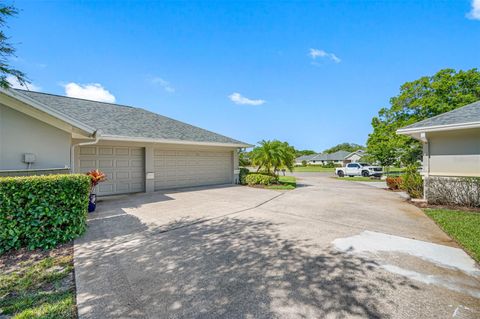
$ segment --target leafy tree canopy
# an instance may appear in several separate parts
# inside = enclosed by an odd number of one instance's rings
[[[400,93],[390,99],[390,107],[380,109],[378,115],[372,119],[373,132],[369,136],[367,143],[367,152],[383,165],[390,165],[398,161],[407,164],[413,163],[420,159],[422,153],[421,143],[409,137],[396,134],[396,130],[400,128],[439,114],[450,111],[476,101],[480,100],[480,72],[476,69],[464,71],[457,71],[453,69],[444,69],[431,76],[425,76],[411,82],[404,83],[400,88]]]
[[[346,142],[337,145],[325,150],[324,153],[334,153],[341,150],[345,151],[352,152],[365,149],[365,147],[361,145],[353,143],[346,143]]]
[[[16,9],[12,6],[6,5],[0,2],[0,87],[5,88],[10,88],[11,84],[7,81],[8,76],[12,76],[17,79],[20,84],[24,85],[29,82],[24,73],[9,66],[9,59],[15,55],[15,49],[8,41],[9,39],[6,35],[4,31],[6,27],[6,20],[8,17],[16,15],[18,13]]]

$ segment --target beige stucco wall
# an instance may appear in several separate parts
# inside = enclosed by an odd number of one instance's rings
[[[23,162],[23,153],[34,153],[36,158],[35,163],[31,165],[31,169],[61,168],[70,166],[70,152],[71,134],[24,114],[4,105],[0,104],[0,170],[26,169],[28,165]]]
[[[424,167],[430,175],[443,176],[476,176],[480,177],[480,129],[470,129],[468,130],[463,130],[436,132],[431,132],[427,133],[428,144],[424,146]],[[428,159],[427,153],[430,155]]]

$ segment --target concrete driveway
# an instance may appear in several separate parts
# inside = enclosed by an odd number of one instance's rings
[[[99,203],[97,212],[90,215],[89,231],[75,243],[75,270],[79,318],[476,318],[480,318],[480,268],[417,208],[403,201],[397,194],[354,182],[338,181],[321,174],[299,174],[301,186],[294,191],[280,192],[236,186],[126,196]]]

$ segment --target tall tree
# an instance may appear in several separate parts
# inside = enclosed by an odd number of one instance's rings
[[[263,140],[259,142],[259,146],[255,147],[251,152],[251,156],[252,164],[258,167],[257,171],[264,170],[269,173],[273,173],[278,170],[284,168],[288,169],[292,172],[295,159],[295,149],[286,142],[282,142],[277,140],[269,141]]]
[[[325,150],[324,153],[334,153],[341,150],[345,151],[352,152],[365,149],[365,147],[361,145],[353,143],[346,143],[346,142],[334,146],[330,148]]]
[[[476,69],[464,71],[458,71],[451,69],[444,69],[431,76],[425,76],[411,82],[404,83],[400,88],[400,93],[390,99],[390,107],[380,109],[378,115],[372,119],[373,132],[369,136],[367,143],[367,152],[385,166],[398,160],[405,164],[411,164],[420,159],[422,151],[420,142],[406,136],[396,134],[396,130],[419,121],[460,107],[473,102],[480,100],[480,72]]]
[[[17,69],[12,68],[9,64],[9,59],[15,56],[15,48],[8,42],[9,38],[7,36],[4,32],[7,26],[6,23],[7,18],[18,14],[18,11],[12,6],[1,3],[0,6],[0,88],[10,88],[10,84],[8,80],[8,76],[12,76],[17,79],[20,84],[24,86],[29,82],[25,74]]]

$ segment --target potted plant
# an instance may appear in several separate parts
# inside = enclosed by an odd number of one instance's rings
[[[90,192],[89,201],[88,212],[92,212],[95,211],[96,207],[96,198],[95,189],[97,185],[101,182],[105,181],[107,179],[105,174],[99,170],[97,168],[86,173],[86,175],[90,176],[91,180],[91,188]]]

